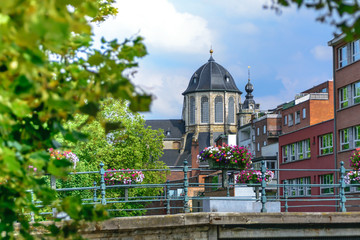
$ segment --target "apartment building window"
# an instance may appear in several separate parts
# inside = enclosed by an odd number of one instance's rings
[[[341,68],[346,66],[351,63],[359,60],[360,58],[360,44],[359,40],[356,40],[338,49],[338,67]]]
[[[348,64],[348,60],[347,45],[346,46],[339,48],[338,53],[339,68],[341,68],[347,65]]]
[[[347,86],[339,89],[339,94],[340,108],[343,108],[348,107],[349,103],[348,92],[348,88]]]
[[[263,128],[263,134],[266,134],[266,125],[264,125]]]
[[[257,151],[260,151],[260,143],[257,143]]]
[[[360,125],[358,125],[356,126],[340,130],[339,135],[340,133],[340,150],[346,150],[360,147]]]
[[[299,124],[300,122],[300,111],[296,111],[295,114],[295,124]]]
[[[360,82],[357,82],[352,85],[354,86],[353,89],[354,89],[353,92],[353,97],[354,95],[353,100],[354,104],[360,103]]]
[[[334,184],[333,174],[327,174],[325,175],[321,175],[320,178],[320,184],[326,185],[327,184],[331,185]],[[333,194],[334,192],[334,188],[331,186],[321,186],[320,189],[320,193],[323,194]]]
[[[305,159],[308,158],[310,158],[311,154],[310,151],[310,139],[305,139],[307,140],[304,140],[287,145],[283,146],[282,149],[283,156],[282,157],[283,162],[287,162]]]
[[[319,153],[320,155],[324,155],[333,153],[333,134],[331,133],[327,134],[326,134],[319,137]]]
[[[304,120],[306,117],[306,108],[303,108],[302,111],[302,116]]]
[[[360,59],[360,40],[355,40],[357,41],[352,42],[352,61],[354,62]]]
[[[288,180],[288,184],[291,185],[288,187],[288,191],[289,195],[294,197],[299,196],[310,196],[311,194],[311,187],[305,185],[311,184],[310,177],[302,177],[304,178],[300,178],[292,179]],[[295,186],[290,186],[292,185],[297,185]],[[302,185],[304,186],[301,186]]]
[[[293,125],[293,114],[289,114],[288,117],[288,125],[291,126]]]
[[[349,128],[341,130],[340,131],[340,149],[342,150],[346,150],[350,148],[349,135],[351,129]]]
[[[287,116],[284,116],[284,125],[287,125]]]
[[[257,128],[257,136],[261,135],[259,133],[259,128]]]
[[[267,144],[267,142],[265,140],[263,143],[263,146],[266,146]]]

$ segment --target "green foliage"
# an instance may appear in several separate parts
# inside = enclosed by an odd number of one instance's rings
[[[100,105],[100,111],[96,119],[90,122],[82,115],[75,115],[73,121],[67,122],[66,126],[72,130],[81,128],[83,133],[88,136],[88,141],[74,143],[66,140],[61,136],[57,139],[62,145],[70,147],[75,154],[79,157],[80,161],[76,169],[77,172],[88,171],[98,171],[101,161],[105,164],[104,169],[162,169],[167,168],[163,162],[158,161],[162,154],[163,142],[164,135],[161,130],[154,130],[145,126],[145,121],[141,115],[136,113],[132,113],[128,108],[126,102],[112,99],[104,100]],[[87,175],[72,175],[64,180],[60,180],[58,187],[70,188],[75,187],[87,187],[92,186],[95,180],[99,186],[99,174]],[[129,188],[129,197],[157,196],[162,192],[162,188]],[[143,184],[165,183],[166,179],[166,172],[161,172],[147,171],[143,172],[145,176]],[[115,198],[119,198],[124,197],[124,189],[106,189],[106,197]],[[75,195],[84,198],[92,198],[92,192],[86,191],[73,191],[75,192],[61,193],[61,196]],[[145,205],[133,204],[118,204],[112,204],[109,208],[141,208]],[[123,212],[117,215],[123,216],[141,214],[145,211],[130,212]],[[104,129],[101,125],[104,122],[108,122]]]
[[[36,213],[38,211],[31,202],[27,190],[32,189],[36,199],[48,204],[54,200],[56,196],[41,179],[40,175],[50,172],[58,176],[65,175],[66,166],[59,166],[50,160],[46,150],[51,147],[60,147],[53,137],[61,132],[65,139],[74,142],[86,139],[86,135],[82,134],[81,130],[73,131],[63,127],[62,123],[73,118],[74,114],[83,114],[89,121],[95,118],[99,110],[99,102],[107,97],[127,99],[132,110],[147,110],[151,100],[150,96],[136,90],[123,72],[137,66],[136,59],[146,55],[146,49],[140,36],[120,43],[116,40],[107,41],[103,38],[101,49],[94,49],[92,39],[92,30],[89,20],[100,21],[117,12],[111,5],[114,0],[88,0],[84,1],[54,0],[14,0],[3,1],[0,5],[0,160],[0,232],[2,240],[14,238],[14,222],[18,221],[21,229],[20,233],[24,238],[32,239],[27,213],[31,210]],[[71,235],[82,220],[98,220],[103,211],[95,208],[90,209],[80,205],[78,201],[72,199],[67,202],[75,205],[57,205],[59,211],[66,211],[79,215],[71,225],[60,230],[54,225],[51,232],[66,237]],[[29,164],[37,168],[37,174],[28,171]],[[107,119],[104,118],[99,127],[106,125]]]
[[[321,22],[325,22],[329,23],[333,25],[339,30],[346,35],[346,40],[351,41],[360,38],[360,5],[359,1],[328,0],[306,1],[308,0],[272,0],[270,5],[266,5],[263,7],[272,9],[279,13],[281,12],[281,8],[290,6],[295,5],[299,8],[303,7],[316,10],[316,11],[321,12],[316,20]]]

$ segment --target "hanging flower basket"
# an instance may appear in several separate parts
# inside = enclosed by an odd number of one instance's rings
[[[350,167],[351,167],[355,170],[359,170],[360,168],[360,148],[357,148],[356,150],[352,152],[352,154],[349,159],[350,163]]]
[[[261,171],[257,170],[244,170],[239,173],[239,174],[235,176],[235,182],[237,183],[254,184],[258,184],[262,182],[262,175]],[[265,173],[265,180],[267,183],[272,181],[272,180],[274,177],[274,172],[267,170]]]
[[[129,169],[122,169],[118,171],[120,172],[113,172],[105,173],[104,178],[105,176],[105,181],[107,185],[128,185],[140,183],[142,182],[144,178],[144,174],[140,171],[122,171],[125,170],[131,170]],[[107,169],[110,170],[117,170],[115,169]]]
[[[199,161],[207,161],[211,169],[222,170],[242,170],[250,168],[252,163],[251,158],[251,154],[247,148],[240,146],[242,147],[231,145],[226,145],[221,146],[211,146],[206,148],[199,153],[198,158]]]

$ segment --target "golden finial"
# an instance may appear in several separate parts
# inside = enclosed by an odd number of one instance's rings
[[[210,51],[211,57],[213,53],[213,50],[211,46]]]

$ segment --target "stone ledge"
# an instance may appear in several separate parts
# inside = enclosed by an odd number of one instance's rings
[[[356,212],[351,212],[349,213],[194,213],[170,215],[150,216],[132,217],[114,218],[103,222],[95,223],[89,223],[83,231],[85,232],[94,231],[114,231],[142,229],[160,228],[203,225],[246,225],[269,224],[273,225],[294,224],[319,224],[352,223],[360,223],[360,213]]]

